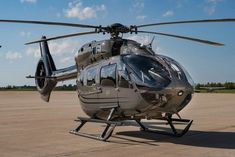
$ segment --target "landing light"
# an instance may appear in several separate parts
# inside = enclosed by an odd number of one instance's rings
[[[178,94],[178,96],[181,96],[185,93],[183,91],[179,91]]]

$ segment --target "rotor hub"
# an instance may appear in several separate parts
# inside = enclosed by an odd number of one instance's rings
[[[118,38],[120,33],[126,33],[130,32],[130,28],[119,23],[115,23],[111,25],[106,27],[105,30],[107,33],[110,33],[112,38]]]

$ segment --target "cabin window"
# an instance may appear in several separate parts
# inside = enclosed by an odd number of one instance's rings
[[[116,85],[116,69],[117,65],[115,64],[111,64],[109,65],[103,66],[100,71],[100,84],[103,86],[111,86],[115,87]]]
[[[95,55],[97,51],[96,52],[96,48],[95,46],[92,50],[92,54]]]
[[[79,75],[77,80],[79,85],[83,86],[84,84],[84,76],[82,71],[80,74],[81,75]]]
[[[96,51],[97,53],[101,53],[101,45],[99,43],[96,47]]]
[[[91,86],[95,84],[96,83],[95,79],[96,75],[96,68],[92,68],[92,69],[87,70],[87,76],[86,74],[87,78],[86,76],[87,80],[87,86]]]
[[[119,63],[118,66],[118,77],[119,75],[118,80],[118,86],[124,88],[129,88],[130,84],[129,86],[129,79],[126,69],[125,64],[121,63]]]

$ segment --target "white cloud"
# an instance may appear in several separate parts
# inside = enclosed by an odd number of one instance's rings
[[[206,5],[204,7],[204,11],[209,15],[211,15],[215,13],[216,12],[216,8],[218,4],[219,3],[224,1],[222,0],[206,0],[205,3],[206,1]]]
[[[12,52],[10,51],[6,53],[5,58],[8,60],[18,60],[22,58],[22,57],[21,53],[17,52]]]
[[[132,14],[139,15],[137,14],[142,14],[143,10],[145,6],[144,0],[132,0],[132,4],[129,10]]]
[[[106,6],[103,4],[99,6],[89,7],[90,6],[83,7],[83,5],[81,1],[73,1],[75,2],[70,2],[68,5],[68,9],[67,9],[64,11],[65,17],[70,18],[77,18],[81,20],[89,19],[94,18],[96,18],[98,12],[102,12],[106,10]]]
[[[68,40],[67,41],[59,42],[50,42],[49,45],[50,50],[51,54],[58,55],[60,56],[66,53],[71,53],[73,52],[75,47],[79,46],[79,43],[74,41]]]
[[[133,4],[133,8],[138,10],[142,10],[143,9],[145,5],[143,0],[135,0],[135,2]]]
[[[50,51],[51,54],[57,56],[62,56],[67,53],[72,54],[77,46],[79,46],[79,43],[75,41],[67,40],[66,41],[60,42],[53,41],[49,43],[49,47]],[[30,47],[26,50],[26,54],[29,56],[34,56],[35,58],[39,58],[40,56],[40,49],[37,47]]]
[[[34,56],[35,58],[39,58],[40,56],[40,52],[39,48],[33,47],[29,47],[28,49],[27,47],[26,54],[26,55],[30,56]]]
[[[204,6],[204,10],[208,15],[212,15],[215,11],[216,7],[217,6],[213,5],[211,6],[207,7],[209,6],[205,7]]]
[[[139,20],[143,20],[147,17],[144,15],[140,15],[135,18]]]
[[[96,11],[105,11],[106,10],[106,6],[103,4],[99,6],[96,6]]]
[[[21,33],[20,31],[20,35],[23,37],[30,37],[31,33],[31,32],[22,31]]]
[[[34,4],[38,1],[36,0],[20,0],[21,3],[29,3]]]
[[[170,10],[166,11],[165,14],[164,12],[162,16],[165,17],[173,16],[174,15],[174,11]]]

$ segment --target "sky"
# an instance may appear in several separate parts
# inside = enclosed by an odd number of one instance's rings
[[[37,0],[18,0],[2,1],[0,7],[0,19],[37,20],[67,22],[106,26],[118,22],[127,25],[134,25],[159,22],[183,20],[212,19],[219,18],[235,18],[235,0],[134,0]],[[192,77],[195,83],[218,82],[235,81],[235,22],[229,22],[225,23],[211,23],[191,24],[169,25],[154,27],[149,27],[143,30],[162,32],[199,38],[224,43],[226,46],[217,47],[184,40],[160,36],[156,35],[153,44],[153,49],[156,53],[166,55],[176,60],[185,67]],[[92,30],[79,28],[55,26],[24,24],[0,23],[0,45],[3,45],[0,49],[0,86],[15,85],[34,85],[34,80],[26,79],[25,76],[29,75],[34,75],[36,66],[40,56],[38,44],[27,46],[23,44],[27,42],[40,39],[43,35],[50,37],[72,33]],[[108,35],[97,34],[99,35],[93,35],[83,36],[66,39],[57,40],[49,42],[50,50],[54,58],[57,68],[61,68],[75,64],[74,59],[74,55],[81,46],[89,41],[96,40],[109,39]],[[154,37],[149,34],[143,35],[133,35],[127,34],[124,37],[146,44]]]

